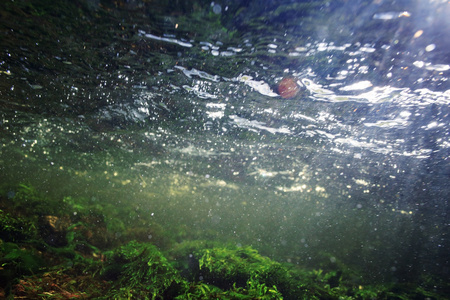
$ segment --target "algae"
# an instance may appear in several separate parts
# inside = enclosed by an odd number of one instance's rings
[[[0,277],[4,283],[0,288],[0,294],[12,297],[55,299],[80,298],[85,299],[306,299],[444,299],[450,285],[428,275],[420,285],[415,282],[393,283],[364,283],[360,274],[337,259],[335,263],[318,265],[316,269],[304,266],[282,263],[261,254],[251,246],[242,247],[213,240],[182,240],[178,242],[162,243],[159,248],[153,243],[131,240],[136,234],[125,234],[113,242],[105,242],[104,237],[114,237],[116,230],[128,232],[124,215],[119,214],[120,207],[102,207],[94,200],[81,197],[65,197],[60,201],[44,196],[32,186],[22,184],[14,189],[13,202],[5,194],[0,198],[2,207],[0,213],[2,229],[2,239],[0,247]],[[54,244],[44,235],[49,233],[42,224],[42,219],[32,214],[33,210],[38,210],[40,215],[45,215],[45,208],[54,213],[53,220],[60,220],[59,226],[53,225],[54,229],[61,234],[64,243]],[[69,218],[68,213],[75,209],[78,213]],[[100,231],[94,232],[97,224],[103,224]],[[155,235],[163,235],[165,229],[161,228]],[[329,255],[324,253],[324,261],[329,261]],[[140,221],[140,226],[145,226],[145,221]],[[51,205],[59,205],[59,210]],[[155,243],[162,238],[155,238]]]

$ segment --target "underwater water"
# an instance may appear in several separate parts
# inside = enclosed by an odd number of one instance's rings
[[[103,241],[90,237],[96,252],[107,251],[133,240],[156,245],[162,252],[191,241],[217,242],[240,248],[251,247],[272,260],[296,268],[352,271],[348,281],[356,285],[409,283],[430,290],[429,300],[449,292],[450,204],[450,35],[450,2],[434,0],[394,1],[199,1],[113,1],[99,0],[55,1],[9,1],[2,1],[0,69],[0,178],[2,219],[7,213],[21,219],[30,215],[67,220],[65,232],[81,226],[95,228],[86,217],[101,215]],[[277,87],[284,77],[292,81],[298,92],[285,98]],[[37,193],[51,204],[42,205],[17,196],[23,189]],[[59,244],[46,232],[38,231],[45,243],[57,248]],[[20,239],[3,234],[2,241],[27,245],[27,238]]]

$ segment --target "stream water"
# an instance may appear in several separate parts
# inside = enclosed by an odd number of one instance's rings
[[[56,8],[48,4],[41,9],[22,3],[22,8],[6,0],[3,10],[0,68],[0,104],[1,122],[0,179],[4,187],[26,182],[53,197],[74,196],[87,197],[103,205],[133,208],[134,213],[120,217],[129,221],[145,216],[149,230],[156,222],[164,233],[179,240],[198,239],[217,239],[240,245],[251,245],[262,253],[279,261],[312,266],[339,261],[363,270],[373,279],[405,280],[426,273],[449,276],[450,83],[449,1],[416,0],[412,1],[237,1],[178,3],[135,1],[79,1]],[[285,77],[292,78],[300,88],[299,94],[289,100],[280,97],[276,86]],[[30,17],[21,23],[19,11],[29,12]]]

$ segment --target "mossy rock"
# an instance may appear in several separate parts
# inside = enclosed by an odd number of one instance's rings
[[[191,283],[189,287],[185,292],[185,293],[175,298],[180,300],[189,299],[201,299],[205,300],[210,299],[246,299],[250,300],[261,299],[283,299],[283,297],[276,287],[269,287],[256,281],[248,280],[246,287],[237,287],[234,285],[230,290],[223,290],[213,285],[211,285],[201,282],[197,282]]]
[[[22,276],[34,274],[42,272],[46,268],[46,263],[39,252],[32,248],[28,249],[19,247],[17,244],[11,243],[2,243],[0,247],[0,277],[1,287],[5,287],[12,284],[16,280]]]
[[[24,218],[15,216],[0,210],[0,239],[9,242],[19,242],[36,238],[37,234],[37,230],[34,223]]]
[[[199,261],[200,274],[207,283],[213,284],[221,288],[229,289],[234,286],[241,287],[246,287],[249,280],[272,287],[273,286],[282,287],[287,290],[291,287],[289,271],[281,265],[281,264],[261,255],[254,249],[250,247],[245,247],[236,249],[224,248],[216,248],[199,250],[195,254]]]
[[[103,273],[104,278],[114,280],[113,286],[105,299],[120,299],[125,298],[148,299],[170,299],[181,293],[185,288],[186,283],[176,270],[160,252],[154,245],[147,243],[141,243],[133,241],[115,250],[108,255],[109,264]]]
[[[51,211],[52,206],[49,204],[49,200],[37,191],[33,186],[24,184],[19,184],[12,200],[13,204],[12,210],[20,212],[23,216],[32,217],[30,216],[43,215],[51,213],[58,210]]]

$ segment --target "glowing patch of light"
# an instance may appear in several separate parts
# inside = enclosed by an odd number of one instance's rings
[[[342,87],[338,90],[346,91],[361,90],[366,89],[373,86],[373,84],[369,81],[359,81],[361,82],[354,83],[354,84],[343,87]]]

